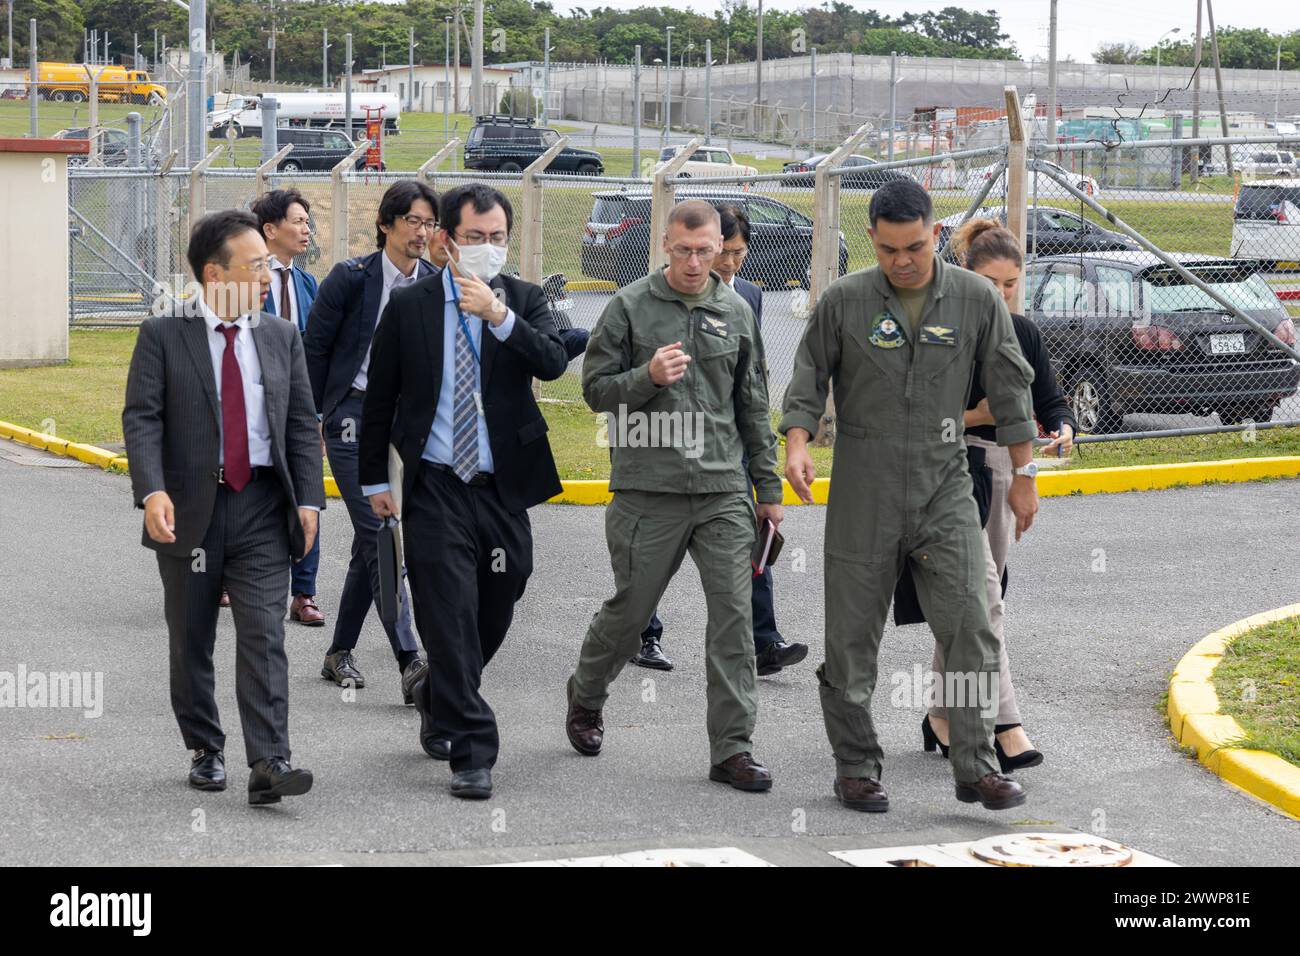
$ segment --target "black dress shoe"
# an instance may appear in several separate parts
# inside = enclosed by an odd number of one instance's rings
[[[873,778],[836,777],[833,789],[836,796],[845,807],[862,812],[887,812],[889,808],[888,796],[881,782]]]
[[[364,678],[357,666],[351,650],[342,650],[331,654],[327,654],[322,665],[321,675],[323,679],[331,680],[340,686],[358,688],[362,688],[366,685]]]
[[[631,658],[631,663],[643,667],[667,671],[672,670],[674,665],[671,660],[664,655],[657,638],[643,639],[641,651]]]
[[[194,752],[188,779],[189,787],[205,791],[224,791],[226,787],[226,777],[223,751],[200,749]]]
[[[743,752],[734,755],[721,763],[710,767],[709,780],[727,783],[734,788],[745,791],[763,791],[770,790],[773,782],[770,771],[752,758],[751,753]]]
[[[420,726],[419,737],[421,746],[427,755],[435,760],[450,760],[450,741],[435,729],[430,711],[425,706],[426,699],[424,683],[427,679],[427,664],[422,674],[411,686],[412,701],[420,716]],[[408,671],[415,666],[415,662],[408,666]]]
[[[293,796],[305,794],[311,789],[313,782],[312,772],[305,769],[293,769],[285,759],[278,757],[272,757],[260,760],[254,763],[251,769],[248,788],[250,805],[262,805],[278,803],[283,796]]]
[[[405,706],[413,706],[414,702],[413,694],[415,686],[427,673],[427,663],[421,658],[415,657],[401,673],[401,684]]]
[[[808,646],[800,643],[788,643],[784,641],[779,641],[769,645],[756,655],[757,675],[762,676],[767,676],[775,673],[790,665],[796,664],[804,660],[808,652]]]
[[[492,786],[490,770],[483,768],[460,771],[453,774],[450,785],[450,791],[453,796],[465,799],[486,799],[492,795]]]

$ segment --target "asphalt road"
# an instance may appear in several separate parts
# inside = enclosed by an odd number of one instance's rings
[[[777,573],[777,612],[785,636],[814,646],[806,663],[762,681],[755,754],[773,769],[777,786],[768,794],[744,794],[708,781],[704,727],[703,600],[689,560],[660,605],[676,670],[667,674],[628,668],[607,704],[607,750],[596,760],[575,755],[563,737],[564,685],[590,617],[612,587],[599,508],[547,506],[533,510],[536,568],[507,643],[485,676],[485,692],[500,717],[503,743],[492,800],[468,804],[447,795],[448,768],[425,757],[417,746],[417,715],[401,706],[397,672],[378,627],[368,626],[358,656],[370,684],[351,703],[317,675],[330,632],[288,626],[294,761],[313,770],[318,784],[309,795],[256,811],[246,805],[239,724],[233,696],[233,629],[224,613],[218,643],[218,693],[229,740],[231,788],[222,794],[197,794],[183,785],[188,761],[170,710],[160,583],[124,478],[56,461],[5,442],[0,445],[0,671],[103,673],[102,716],[61,708],[0,710],[0,864],[499,862],[661,847],[737,846],[773,863],[833,863],[826,851],[968,839],[1020,829],[1074,829],[1095,833],[1182,864],[1292,864],[1300,855],[1300,827],[1224,784],[1175,748],[1157,706],[1172,667],[1194,640],[1229,621],[1297,601],[1294,542],[1300,525],[1300,485],[1293,481],[1047,501],[1038,524],[1012,554],[1008,633],[1025,724],[1047,761],[1021,774],[1030,794],[1026,807],[999,815],[955,802],[947,762],[919,750],[920,707],[890,695],[931,657],[925,628],[886,630],[876,705],[893,808],[881,817],[841,809],[831,794],[832,764],[820,717],[813,668],[822,656],[821,508],[789,509],[785,564]],[[350,532],[342,507],[325,511],[320,600],[328,615],[336,607]],[[790,570],[798,548],[806,552],[806,572]]]

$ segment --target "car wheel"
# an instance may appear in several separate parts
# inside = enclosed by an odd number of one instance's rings
[[[1123,416],[1115,411],[1109,388],[1103,375],[1092,368],[1086,366],[1075,372],[1066,397],[1081,432],[1092,434],[1107,434],[1117,432],[1122,426]]]
[[[67,93],[62,90],[55,90],[50,97],[52,101],[61,103],[66,101],[67,97]]]
[[[300,172],[302,168],[299,162],[292,160],[285,160],[278,168],[278,172],[291,173],[295,173]]]
[[[577,174],[579,175],[594,176],[599,174],[595,164],[587,163],[583,163],[577,167]]]
[[[518,163],[511,161],[501,163],[498,169],[499,172],[508,173],[517,173],[522,172],[522,167]]]

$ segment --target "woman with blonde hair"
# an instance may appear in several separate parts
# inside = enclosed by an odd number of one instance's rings
[[[1002,772],[1038,765],[1044,758],[1034,749],[1022,726],[1006,652],[1002,587],[1007,557],[1016,522],[1006,499],[1012,476],[1012,465],[1007,449],[996,445],[994,421],[981,385],[977,366],[964,420],[967,444],[984,449],[986,463],[992,474],[992,491],[986,533],[986,585],[990,625],[999,642],[998,712],[995,729],[995,747]],[[991,219],[974,218],[962,225],[951,242],[957,263],[988,278],[1003,296],[1011,310],[1022,277],[1023,258],[1018,241],[1010,231]],[[1023,316],[1012,313],[1013,325],[1024,356],[1036,373],[1032,387],[1035,416],[1051,440],[1045,451],[1069,456],[1077,426],[1063,395],[1038,327]],[[926,751],[938,748],[947,756],[948,723],[944,706],[932,706],[922,723],[923,740]],[[937,681],[933,686],[943,688],[944,659],[942,649],[936,640],[932,665]]]

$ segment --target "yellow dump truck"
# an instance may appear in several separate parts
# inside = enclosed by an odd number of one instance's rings
[[[163,103],[167,96],[165,87],[153,82],[146,71],[110,65],[89,67],[96,74],[99,102],[144,103]],[[85,65],[77,63],[41,62],[37,64],[37,93],[44,99],[60,102],[86,102],[90,95],[90,82]]]

